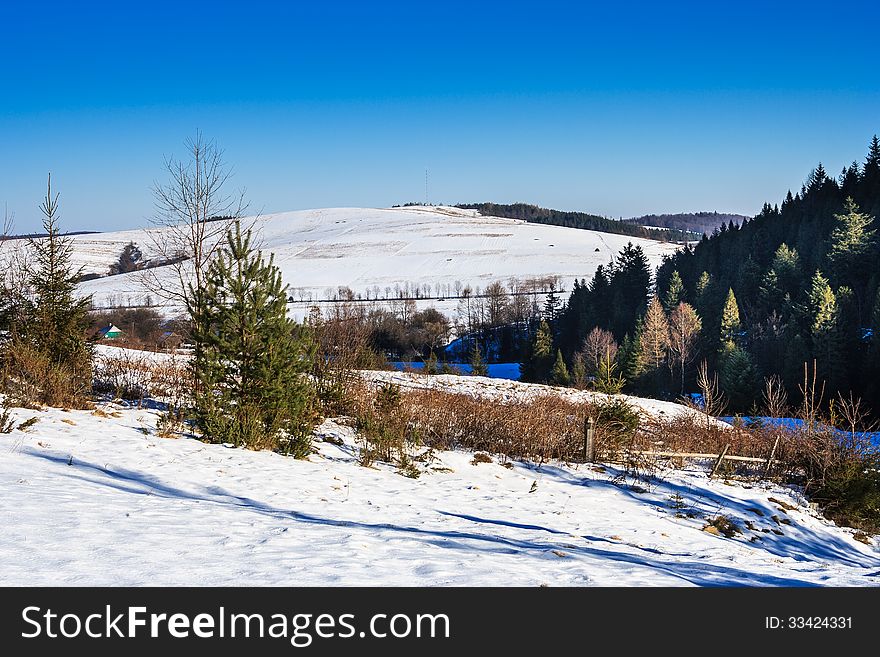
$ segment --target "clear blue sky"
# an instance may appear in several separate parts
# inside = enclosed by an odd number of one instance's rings
[[[222,145],[253,208],[267,212],[327,206],[382,206],[424,199],[424,169],[430,169],[430,202],[520,201],[614,216],[711,209],[752,214],[800,185],[819,160],[835,175],[845,163],[863,158],[871,135],[880,131],[880,10],[873,2],[602,2],[501,2],[309,3],[215,2],[83,3],[0,3],[0,204],[15,212],[18,231],[37,228],[39,202],[49,170],[61,194],[64,228],[105,230],[144,225],[152,211],[150,184],[161,177],[163,156],[181,154],[183,140],[199,129]]]

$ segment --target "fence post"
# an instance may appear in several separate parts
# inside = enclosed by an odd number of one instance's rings
[[[722,451],[719,455],[709,475],[709,478],[712,478],[716,473],[725,457],[726,456],[730,446],[729,442],[725,446]]]
[[[764,469],[763,478],[766,479],[768,475],[778,446],[780,441],[780,437],[781,436],[777,435],[772,448],[771,452]]]
[[[594,426],[594,419],[591,417],[587,417],[585,421],[584,434],[584,452],[583,454],[584,462],[593,462],[595,454],[594,435],[595,431]]]

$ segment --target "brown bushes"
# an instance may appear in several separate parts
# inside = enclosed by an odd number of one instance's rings
[[[9,403],[24,407],[32,407],[43,405],[67,408],[90,408],[91,374],[90,369],[78,370],[67,364],[52,362],[49,356],[26,341],[13,338],[4,345],[0,373],[0,383]]]
[[[187,358],[183,356],[157,356],[153,353],[121,349],[95,355],[95,391],[111,394],[115,397],[131,401],[141,401],[148,397],[179,407],[187,400],[193,389],[192,379]]]
[[[405,443],[439,449],[461,448],[518,458],[544,461],[550,459],[577,460],[582,452],[584,436],[584,420],[593,409],[591,405],[574,403],[551,396],[525,401],[495,402],[466,395],[427,389],[409,389],[396,391],[398,396],[391,406],[376,400],[392,395],[367,383],[360,381],[352,384],[347,395],[349,402],[346,412],[358,418],[360,430],[368,433],[374,442],[393,436],[398,446]],[[597,436],[599,449],[603,447],[600,431]],[[376,453],[388,453],[374,446]]]

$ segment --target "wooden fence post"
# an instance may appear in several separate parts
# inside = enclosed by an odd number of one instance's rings
[[[766,463],[763,475],[763,478],[766,479],[768,475],[775,456],[776,451],[780,441],[780,436],[777,435],[768,459]]]
[[[729,449],[730,444],[726,444],[722,451],[719,455],[708,477],[711,478],[715,475],[726,455]]]
[[[584,462],[593,462],[595,455],[594,435],[595,431],[594,426],[594,421],[592,417],[587,417],[585,421],[584,434],[584,450],[583,454]]]

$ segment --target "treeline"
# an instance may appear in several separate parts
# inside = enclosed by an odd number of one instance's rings
[[[876,213],[880,212],[880,141],[875,136],[864,164],[854,163],[844,169],[838,179],[829,177],[820,164],[797,194],[789,193],[780,207],[766,205],[760,215],[741,224],[722,224],[712,235],[665,258],[653,285],[649,265],[640,248],[628,245],[612,263],[598,268],[590,281],[576,281],[571,295],[561,311],[547,313],[531,327],[531,347],[522,368],[529,380],[585,385],[603,377],[606,383],[619,380],[626,390],[667,399],[698,391],[697,366],[705,361],[707,373],[717,373],[719,388],[732,412],[759,411],[767,379],[776,380],[789,399],[803,398],[805,370],[819,382],[825,405],[842,396],[863,399],[876,417],[880,404],[880,242],[877,238]]]
[[[704,325],[702,351],[712,365],[723,366],[723,342],[728,335],[737,348],[736,357],[742,374],[741,407],[745,407],[759,396],[759,379],[773,375],[780,376],[789,395],[800,395],[804,363],[816,363],[818,379],[825,382],[825,399],[832,399],[838,392],[862,397],[876,413],[880,407],[880,272],[876,217],[880,214],[880,141],[875,135],[863,164],[854,162],[834,178],[819,164],[796,194],[789,192],[779,206],[766,204],[758,216],[737,226],[723,226],[710,237],[665,259],[657,274],[657,285],[661,299],[680,286],[680,297],[695,308]],[[729,317],[736,308],[739,322],[731,336]]]
[[[475,209],[483,215],[517,219],[529,222],[610,233],[663,241],[686,241],[694,236],[678,230],[654,230],[630,223],[581,212],[560,211],[523,203],[507,204],[487,203],[459,204],[455,207],[466,209]]]
[[[703,234],[710,235],[723,225],[738,225],[749,218],[744,215],[713,212],[697,212],[695,213],[653,214],[622,220],[623,222],[641,226],[648,226],[671,229],[688,233],[694,233],[698,240]]]

